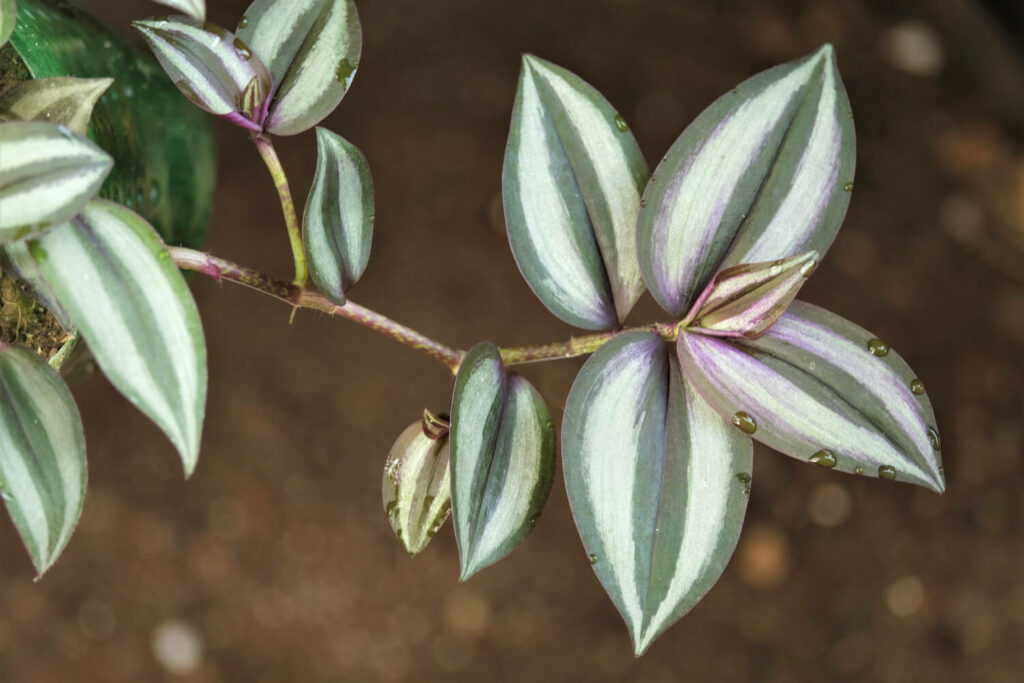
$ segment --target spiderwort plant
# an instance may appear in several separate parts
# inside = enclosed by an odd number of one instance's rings
[[[122,207],[92,198],[110,160],[78,133],[51,123],[9,122],[0,126],[4,261],[88,345],[111,382],[159,425],[178,448],[188,473],[196,466],[206,387],[205,353],[198,316],[176,266],[248,286],[297,307],[318,310],[355,321],[442,362],[456,375],[450,417],[427,412],[398,436],[385,464],[382,490],[386,515],[401,543],[412,555],[421,552],[452,512],[463,581],[509,554],[536,524],[554,480],[557,439],[550,415],[536,388],[509,368],[518,364],[589,355],[569,393],[560,430],[564,483],[586,557],[628,627],[637,655],[700,600],[720,576],[737,543],[753,481],[753,440],[817,466],[944,490],[937,427],[923,384],[889,346],[858,326],[795,297],[825,255],[844,217],[853,187],[855,130],[832,47],[756,75],[714,102],[682,133],[651,174],[626,121],[597,90],[567,70],[529,54],[523,59],[503,168],[503,202],[510,246],[526,282],[553,315],[592,334],[538,346],[505,349],[484,341],[465,351],[454,349],[352,301],[347,294],[368,265],[375,202],[368,161],[356,147],[331,131],[317,127],[318,164],[301,222],[271,137],[296,134],[317,125],[343,98],[358,65],[362,35],[352,0],[255,0],[232,33],[205,23],[202,1],[165,2],[191,15],[135,23],[170,77],[191,101],[249,132],[277,187],[296,268],[291,284],[202,252],[162,245],[144,219]],[[0,464],[8,507],[40,573],[51,564],[71,535],[85,489],[84,445],[77,409],[55,371],[24,349],[0,344]],[[5,117],[86,120],[102,82],[26,84],[0,100]],[[638,327],[621,327],[646,289],[666,312],[669,320]]]

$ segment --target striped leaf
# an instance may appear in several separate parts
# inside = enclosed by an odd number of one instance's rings
[[[261,131],[266,114],[267,96],[271,89],[271,78],[266,66],[243,39],[217,26],[182,17],[169,17],[134,22],[163,68],[182,93],[196,105],[241,127],[254,131]],[[252,107],[254,99],[260,104]]]
[[[16,0],[0,0],[0,46],[5,45],[13,33],[16,24],[17,12]]]
[[[564,478],[574,519],[596,575],[627,624],[638,656],[655,638],[692,608],[719,578],[736,545],[746,508],[752,469],[752,442],[723,421],[683,380],[680,369],[664,341],[649,332],[633,332],[621,334],[601,347],[583,366],[568,396],[563,422],[562,446]]]
[[[445,416],[436,416],[425,410],[423,417],[403,431],[391,449],[385,465],[382,489],[385,512],[396,536],[410,554],[415,555],[422,551],[451,514],[451,494],[449,460],[450,453],[448,436],[450,425]]]
[[[40,576],[50,567],[64,549],[78,521],[82,508],[87,482],[85,442],[80,415],[70,392],[58,375],[41,357],[29,350],[0,343],[0,488],[4,502]]]
[[[205,4],[205,0],[153,0],[157,3],[180,11],[196,20],[201,22],[205,21],[206,9]]]
[[[278,135],[294,135],[315,126],[336,108],[348,90],[358,66],[362,45],[361,27],[353,0],[255,0],[246,11],[238,27],[238,35],[248,43],[270,69],[274,86],[266,127],[267,132]]]
[[[770,69],[748,80],[712,104],[678,138],[656,170],[654,178],[645,191],[637,229],[639,261],[645,282],[659,304],[674,316],[686,311],[717,270],[737,264],[770,261],[814,249],[824,256],[836,233],[848,207],[854,171],[854,130],[848,101],[831,48],[828,44],[809,57]]]
[[[498,350],[493,344],[482,342],[473,347],[464,358],[458,371],[453,398],[451,437],[452,490],[456,538],[459,546],[462,581],[505,556],[532,530],[547,498],[553,481],[555,446],[553,426],[542,399],[530,383],[520,376],[505,372]]]
[[[165,432],[180,453],[187,476],[196,465],[205,406],[207,382],[206,352],[202,329],[195,304],[183,278],[154,230],[140,216],[121,206],[104,200],[93,200],[75,220],[30,243],[31,252],[75,327],[83,335],[98,365],[113,385]]]
[[[817,265],[819,255],[812,251],[791,258],[761,263],[736,266],[720,271],[697,300],[688,318],[692,319],[688,329],[715,336],[756,338],[765,332],[784,313]]]
[[[798,301],[764,335],[755,340],[723,340],[699,334],[681,333],[677,348],[683,370],[704,398],[726,419],[765,444],[789,456],[846,472],[911,482],[940,492],[944,489],[934,412],[921,384],[901,357],[865,330],[823,309]]]
[[[0,117],[21,121],[38,120],[64,125],[75,133],[85,137],[95,103],[114,81],[110,78],[93,78],[53,77],[25,81],[6,93],[0,100]]]
[[[303,234],[304,246],[311,276],[319,289],[336,304],[343,306],[346,300],[344,292],[362,276],[368,262],[373,231],[374,209],[373,185],[368,163],[362,153],[354,146],[341,137],[323,128],[317,128],[318,160],[316,172],[303,216]]]
[[[96,194],[114,164],[109,155],[90,141],[63,126],[42,122],[25,121],[0,123],[0,202],[3,208],[0,212],[0,244],[24,238],[41,232],[56,224],[70,220]]]
[[[615,328],[626,316],[644,290],[636,254],[636,220],[640,205],[640,193],[649,176],[648,168],[626,123],[598,91],[567,70],[528,54],[524,57],[505,156],[503,174],[503,201],[508,234],[513,254],[529,286],[552,313],[572,325],[586,329]]]

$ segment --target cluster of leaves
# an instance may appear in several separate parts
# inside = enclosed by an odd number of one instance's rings
[[[737,542],[752,481],[752,439],[819,466],[943,489],[938,433],[923,385],[890,347],[847,320],[794,298],[833,241],[849,202],[854,166],[853,118],[830,46],[759,74],[717,100],[683,132],[651,175],[626,122],[598,91],[567,70],[533,56],[524,57],[504,162],[503,197],[510,246],[525,279],[550,312],[577,328],[607,332],[582,368],[569,394],[560,435],[565,485],[580,536],[595,573],[626,622],[638,654],[696,603],[718,579]],[[144,219],[123,207],[92,198],[112,164],[108,156],[84,137],[88,113],[105,83],[66,79],[26,84],[2,99],[3,116],[31,120],[0,123],[0,197],[5,201],[0,230],[6,262],[90,348],[110,381],[167,433],[190,473],[196,464],[206,391],[205,349],[195,304],[166,249]],[[507,368],[508,355],[487,341],[465,352],[457,371],[450,416],[427,413],[399,436],[384,467],[383,492],[387,519],[408,551],[418,553],[452,514],[464,580],[509,554],[536,523],[554,481],[556,436],[545,402],[529,382]],[[205,23],[202,1],[165,2],[192,15],[136,22],[165,71],[192,102],[250,132],[257,144],[314,127],[340,103],[358,66],[362,34],[352,0],[255,0],[233,33]],[[27,349],[0,345],[0,473],[9,511],[41,573],[59,555],[77,519],[85,489],[84,439],[75,403],[54,369]],[[303,217],[302,244],[316,287],[339,307],[367,264],[373,225],[373,191],[367,161],[354,145],[318,127],[318,167]],[[643,292],[648,290],[672,321],[626,331],[620,328]]]

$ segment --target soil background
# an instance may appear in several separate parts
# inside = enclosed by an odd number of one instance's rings
[[[500,171],[521,53],[531,52],[569,68],[599,88],[629,121],[649,162],[657,161],[686,124],[718,96],[754,73],[833,42],[855,114],[858,150],[856,185],[844,229],[801,296],[869,328],[901,353],[928,386],[942,435],[948,491],[942,497],[907,485],[834,473],[758,448],[746,526],[735,557],[711,593],[639,659],[633,657],[624,625],[594,577],[573,525],[560,475],[536,530],[510,557],[461,585],[450,524],[417,558],[407,556],[392,535],[379,499],[383,463],[393,439],[426,408],[445,410],[453,380],[439,364],[346,322],[289,308],[243,289],[192,278],[211,356],[209,404],[199,467],[187,483],[169,442],[98,376],[76,386],[89,444],[90,486],[81,524],[60,562],[38,583],[6,514],[1,521],[0,678],[6,683],[94,682],[605,681],[933,681],[1018,681],[1024,668],[1024,508],[1021,504],[1024,384],[1024,70],[1008,36],[1014,34],[962,0],[901,2],[840,0],[562,0],[547,2],[362,0],[365,47],[354,87],[325,125],[357,144],[370,160],[376,188],[376,231],[369,270],[350,295],[356,300],[463,349],[482,339],[513,345],[563,339],[573,334],[533,297],[509,253],[501,212]],[[220,172],[208,248],[222,257],[288,277],[290,256],[271,183],[244,134],[218,122]],[[557,424],[580,359],[524,369],[546,399]],[[307,134],[278,143],[300,205],[315,167],[315,137]],[[161,10],[145,2],[86,2],[125,32],[128,20]],[[213,0],[210,20],[234,27],[247,2]],[[630,320],[639,323],[661,318],[647,295]]]

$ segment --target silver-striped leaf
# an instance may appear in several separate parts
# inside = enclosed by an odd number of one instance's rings
[[[727,340],[684,331],[678,339],[677,351],[686,376],[719,413],[754,438],[787,455],[845,472],[910,482],[941,492],[944,487],[935,417],[923,385],[899,355],[867,331],[842,318],[810,304],[797,301],[761,338]]]
[[[25,121],[38,120],[63,125],[78,135],[86,136],[94,105],[114,81],[110,78],[90,78],[52,77],[25,81],[3,95],[0,99],[0,118]]]
[[[752,442],[719,417],[686,382],[666,342],[649,332],[628,332],[608,341],[584,364],[567,398],[562,434],[563,470],[571,509],[584,546],[597,577],[627,624],[637,656],[646,650],[655,638],[692,608],[717,581],[734,550],[746,510],[752,471]]]
[[[57,228],[30,243],[30,251],[76,329],[83,335],[98,365],[114,386],[165,432],[181,456],[186,475],[190,475],[196,464],[205,409],[207,382],[206,349],[198,312],[185,281],[155,231],[145,220],[128,209],[108,201],[94,200],[71,222]]]
[[[346,300],[344,292],[361,277],[368,263],[372,238],[374,215],[374,192],[369,166],[363,154],[354,146],[343,138],[326,129],[317,127],[318,160],[316,172],[303,216],[303,242],[311,277],[319,289],[336,304],[343,306]]]
[[[85,440],[80,415],[70,392],[55,370],[31,350],[0,343],[0,494],[40,576],[51,566],[64,549],[80,517],[87,483]]]
[[[205,0],[153,0],[157,3],[180,11],[196,20],[201,22],[205,21],[206,9]]]
[[[267,98],[272,86],[270,73],[259,57],[243,39],[224,29],[209,23],[204,24],[188,17],[166,17],[133,22],[133,26],[139,30],[163,68],[178,88],[188,99],[201,108],[248,130],[261,131],[266,115]],[[254,100],[258,102],[258,106],[252,106]]]
[[[453,512],[463,580],[504,557],[531,531],[550,493],[555,463],[555,440],[553,426],[543,400],[531,384],[519,375],[506,373],[498,349],[488,342],[480,342],[467,353],[458,370],[452,404],[451,453]]]
[[[847,210],[854,173],[855,141],[850,108],[830,44],[805,58],[770,69],[744,82],[707,108],[679,137],[655,171],[654,179],[646,188],[637,228],[639,261],[644,280],[657,302],[673,316],[686,311],[717,270],[737,264],[769,261],[813,250],[825,255]]]
[[[512,251],[524,278],[544,305],[563,321],[586,330],[615,328],[628,314],[644,289],[636,253],[636,220],[640,205],[640,193],[650,174],[636,142],[623,119],[597,90],[565,69],[528,54],[523,61],[504,162],[502,186],[506,224]]]
[[[98,146],[64,126],[45,122],[13,121],[0,124],[0,245],[45,231],[53,225],[65,222],[77,214],[97,192],[113,166],[113,159]]]
[[[255,0],[246,11],[238,27],[238,35],[248,43],[270,69],[274,85],[265,130],[276,135],[294,135],[315,126],[336,108],[350,87],[359,63],[362,46],[362,32],[354,0]]]
[[[393,445],[385,464],[382,491],[385,512],[396,536],[410,554],[416,555],[423,550],[451,514],[451,493],[449,433],[450,424],[446,418],[424,411],[423,417],[405,429]]]
[[[6,44],[13,32],[16,24],[17,12],[16,0],[0,0],[0,47]]]

